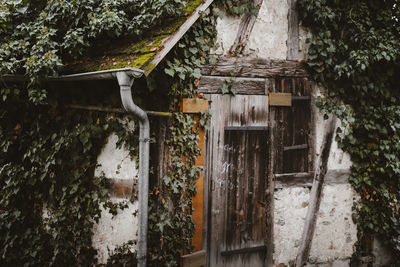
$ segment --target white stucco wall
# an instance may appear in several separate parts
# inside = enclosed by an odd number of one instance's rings
[[[248,43],[243,52],[243,56],[277,59],[286,59],[287,46],[286,46],[288,26],[288,22],[287,18],[288,12],[288,5],[287,0],[270,0],[263,2],[249,39]],[[218,55],[226,55],[235,40],[241,19],[229,17],[225,15],[217,20],[217,42],[218,48],[213,52]]]
[[[117,215],[113,216],[108,210],[102,209],[101,219],[98,224],[95,225],[94,230],[94,235],[92,240],[93,246],[98,252],[97,258],[99,263],[106,263],[110,255],[115,249],[117,247],[131,240],[136,240],[138,227],[137,217],[132,214],[138,210],[138,203],[136,202],[132,203],[128,202],[128,208],[121,210],[119,210]],[[113,198],[110,200],[114,203],[122,202],[127,200],[117,198]],[[132,252],[136,250],[136,246],[131,247]]]
[[[98,259],[99,263],[106,263],[109,256],[117,246],[121,245],[128,241],[137,239],[138,221],[134,213],[138,211],[138,202],[130,203],[127,199],[114,197],[110,199],[114,203],[123,202],[127,202],[128,208],[119,211],[116,216],[111,215],[108,210],[103,209],[99,223],[94,228],[93,247],[98,250]],[[115,133],[108,137],[108,143],[105,145],[97,159],[98,165],[95,171],[95,176],[103,176],[110,179],[127,180],[133,181],[137,178],[138,172],[135,161],[130,158],[129,152],[124,149],[119,149],[115,146],[118,139]],[[133,124],[128,123],[127,127],[133,129]],[[133,252],[137,247],[132,247]]]
[[[241,56],[254,57],[285,60],[287,56],[288,22],[288,1],[284,0],[270,0],[263,2],[247,44]],[[226,55],[233,44],[239,28],[241,18],[234,17],[230,17],[225,14],[222,18],[218,18],[216,27],[217,33],[217,48],[211,53],[221,56]],[[307,55],[309,44],[306,43],[307,39],[313,37],[300,23],[299,32],[299,49],[298,60],[303,60],[307,59]]]
[[[351,210],[354,194],[350,184],[340,184],[338,185],[326,185],[323,190],[322,199],[317,219],[317,223],[312,243],[309,260],[310,263],[322,263],[331,262],[339,260],[346,261],[350,258],[353,253],[354,248],[353,246],[357,239],[357,234],[356,227],[352,221],[351,216]],[[274,258],[275,264],[284,264],[288,266],[290,262],[295,260],[301,241],[302,233],[309,202],[310,194],[310,189],[301,187],[290,187],[282,189],[276,191],[274,199]]]

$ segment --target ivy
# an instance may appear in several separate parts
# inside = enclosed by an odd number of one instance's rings
[[[41,1],[35,0],[18,0],[14,1],[0,1],[0,37],[2,41],[0,48],[0,75],[11,74],[25,74],[31,79],[32,101],[40,101],[46,96],[39,83],[39,77],[57,75],[65,61],[82,57],[89,48],[105,40],[120,37],[126,37],[140,39],[145,33],[154,28],[161,25],[165,19],[178,16],[185,5],[187,1],[181,0],[172,0],[160,1],[146,0],[142,1],[130,0],[88,1],[84,2],[78,1],[56,0]]]
[[[260,4],[255,4],[254,0],[219,0],[218,3],[222,10],[226,11],[228,15],[233,16],[237,16],[235,17],[245,14],[252,14],[257,15],[259,7],[261,6],[261,2]]]
[[[0,161],[0,264],[10,266],[92,266],[97,264],[96,251],[92,246],[93,226],[100,219],[102,206],[114,214],[126,204],[114,205],[107,201],[108,193],[105,178],[93,178],[97,156],[111,133],[116,132],[119,138],[117,146],[125,146],[134,158],[137,153],[137,132],[128,131],[116,114],[112,118],[105,113],[71,110],[57,104],[57,95],[39,82],[42,76],[57,75],[64,62],[80,57],[93,47],[105,40],[120,37],[138,39],[167,19],[178,16],[187,1],[179,0],[155,1],[116,0],[112,1],[91,1],[87,2],[55,0],[44,1],[28,0],[17,0],[0,2],[0,36],[2,40],[0,47],[0,76],[7,74],[22,74],[28,76],[29,84],[17,88],[2,86],[0,90],[0,138],[1,142]],[[202,170],[193,164],[199,152],[197,147],[198,129],[193,126],[198,121],[198,127],[205,127],[209,114],[191,115],[178,112],[178,103],[182,97],[192,97],[197,94],[202,64],[216,60],[208,55],[214,43],[216,14],[208,9],[171,53],[165,65],[165,73],[157,77],[172,82],[170,93],[170,110],[175,113],[172,119],[168,144],[171,150],[170,167],[168,174],[152,192],[149,222],[149,266],[177,266],[181,252],[191,252],[191,240],[195,228],[192,216],[192,198],[196,193],[195,181]],[[127,266],[136,262],[136,255],[129,250],[132,241],[113,251],[107,265]],[[81,102],[90,104],[89,97],[80,93]]]
[[[335,114],[342,119],[344,133],[338,131],[337,140],[341,149],[349,153],[353,163],[350,181],[360,198],[355,201],[353,219],[357,223],[360,235],[373,234],[380,236],[390,246],[395,263],[400,260],[400,228],[399,199],[400,185],[399,181],[400,169],[400,109],[398,105],[400,98],[399,86],[400,82],[400,41],[400,2],[396,0],[382,1],[369,0],[352,2],[346,1],[300,0],[299,7],[303,22],[313,33],[313,38],[309,40],[308,64],[315,79],[328,89],[325,99],[320,102],[320,107]]]
[[[196,182],[202,169],[195,166],[196,157],[201,153],[198,147],[198,134],[199,128],[205,128],[208,122],[209,114],[203,113],[196,115],[178,112],[180,100],[186,97],[193,97],[197,95],[197,89],[201,75],[200,69],[203,63],[216,61],[213,57],[208,58],[210,49],[213,47],[216,34],[215,25],[217,15],[212,9],[205,12],[202,17],[182,39],[169,57],[165,65],[165,74],[171,77],[172,85],[169,93],[170,101],[170,110],[174,112],[170,127],[168,144],[171,151],[169,168],[167,176],[163,177],[159,186],[153,189],[149,214],[149,254],[151,266],[178,266],[182,252],[186,254],[191,252],[191,240],[193,236],[195,227],[193,219],[191,215],[193,211],[192,204],[192,199],[197,192]]]
[[[27,92],[17,89],[10,88],[2,90],[0,136],[1,141],[0,162],[0,263],[5,266],[90,266],[96,264],[96,251],[92,246],[93,226],[100,218],[102,205],[115,211],[117,207],[108,201],[108,191],[105,179],[93,177],[97,157],[109,134],[120,131],[123,126],[115,119],[107,118],[105,114],[68,110],[48,105],[35,105],[29,101]]]

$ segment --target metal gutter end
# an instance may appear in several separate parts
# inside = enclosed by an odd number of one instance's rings
[[[117,73],[121,73],[121,72],[125,73],[130,77],[134,78],[138,78],[142,76],[144,72],[143,70],[134,68],[121,68],[119,69],[113,69],[100,71],[80,73],[67,75],[63,75],[58,77],[48,77],[44,80],[47,81],[54,81],[58,82],[69,81],[74,81],[93,80],[97,80],[114,79],[117,77]]]

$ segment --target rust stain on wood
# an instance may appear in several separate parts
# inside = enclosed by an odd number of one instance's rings
[[[290,93],[270,93],[269,96],[269,105],[272,106],[292,106],[292,94]],[[283,79],[282,82],[283,84]]]

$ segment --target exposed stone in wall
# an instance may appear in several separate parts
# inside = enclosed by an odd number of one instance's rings
[[[338,261],[347,261],[353,253],[353,246],[357,239],[357,230],[351,218],[351,209],[353,201],[354,193],[349,184],[340,184],[338,185],[327,185],[324,187],[320,209],[318,215],[316,227],[312,243],[309,260],[310,264],[317,264]],[[283,263],[287,265],[296,258],[300,243],[309,201],[310,193],[309,188],[294,187],[281,189],[275,192],[274,231],[274,249],[275,247],[274,260],[275,264]]]

